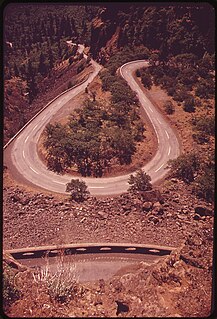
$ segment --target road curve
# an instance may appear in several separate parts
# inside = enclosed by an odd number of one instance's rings
[[[40,159],[37,152],[37,144],[41,134],[45,127],[50,121],[53,115],[80,92],[84,91],[88,84],[93,80],[100,70],[101,66],[92,60],[94,71],[85,82],[62,95],[57,98],[25,127],[14,140],[10,148],[3,151],[8,153],[10,163],[5,162],[9,169],[11,165],[27,180],[33,184],[50,191],[60,193],[65,193],[66,185],[73,177],[67,174],[63,175],[59,175],[47,169],[45,165]],[[148,65],[147,60],[139,60],[126,63],[119,69],[122,76],[128,83],[132,89],[136,92],[142,107],[146,113],[152,124],[156,134],[158,142],[158,149],[153,159],[142,168],[145,172],[151,176],[153,184],[165,176],[168,171],[166,168],[167,160],[177,158],[180,153],[180,149],[178,140],[172,128],[157,108],[151,103],[133,77],[133,72],[138,69]],[[82,178],[86,183],[91,194],[94,195],[114,195],[126,192],[129,186],[128,181],[130,174],[106,178]]]

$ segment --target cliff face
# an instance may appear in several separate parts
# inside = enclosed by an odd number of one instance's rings
[[[117,42],[120,30],[120,26],[118,26],[116,20],[117,16],[116,12],[112,12],[111,8],[105,8],[100,9],[96,18],[92,21],[91,30],[91,51],[93,58],[98,60],[103,64],[108,60],[109,56],[117,50]]]

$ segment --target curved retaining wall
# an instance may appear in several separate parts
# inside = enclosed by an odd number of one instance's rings
[[[112,253],[149,254],[162,256],[165,255],[169,255],[177,247],[163,246],[148,244],[109,243],[82,243],[78,244],[70,244],[60,245],[32,247],[9,250],[6,250],[5,253],[9,253],[16,259],[40,258],[46,255],[50,257],[54,257],[58,255],[62,250],[66,255],[81,254],[89,254]]]

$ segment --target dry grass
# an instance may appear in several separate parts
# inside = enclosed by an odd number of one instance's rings
[[[66,258],[64,252],[61,252],[56,259],[55,266],[50,263],[50,259],[47,256],[45,257],[46,265],[37,269],[33,275],[34,281],[39,284],[39,283],[44,284],[48,287],[48,291],[51,297],[61,302],[65,302],[69,298],[73,298],[77,291],[77,285],[79,278],[78,273],[76,270],[76,265],[70,260]]]

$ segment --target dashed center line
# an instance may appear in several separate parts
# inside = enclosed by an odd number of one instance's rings
[[[162,124],[162,122],[158,119],[159,124]]]
[[[59,184],[65,185],[67,183],[60,182],[53,180],[52,181]]]
[[[25,154],[23,149],[23,156],[25,160]]]
[[[164,165],[164,163],[156,170],[155,171],[155,172],[159,171]]]
[[[171,147],[169,147],[168,154],[169,155],[170,155]]]
[[[29,137],[30,136],[27,136],[24,142],[26,143]]]
[[[150,111],[153,113],[152,107],[151,109],[149,106]]]
[[[91,186],[88,188],[97,188],[95,189],[99,188],[98,189],[106,188],[102,186]]]
[[[37,124],[33,129],[33,132],[38,126]]]
[[[168,140],[169,139],[169,135],[167,131],[165,129],[165,132],[167,136]]]
[[[40,174],[36,171],[30,166],[30,169],[34,172],[39,175]]]

